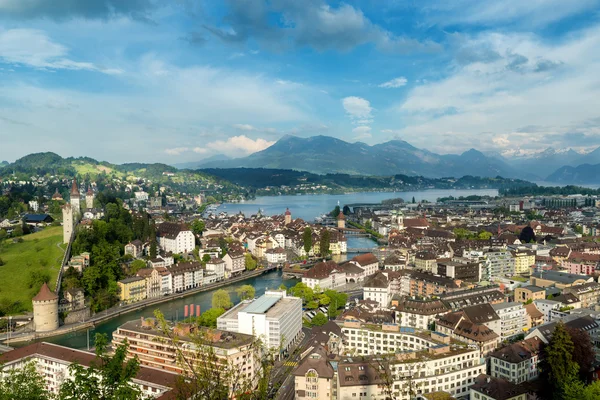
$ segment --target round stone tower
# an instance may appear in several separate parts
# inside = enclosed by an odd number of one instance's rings
[[[54,292],[53,293],[45,282],[39,292],[32,300],[33,304],[34,322],[34,327],[36,332],[44,332],[56,330],[59,326],[59,321],[58,304],[59,298]]]
[[[285,217],[285,225],[287,225],[291,223],[292,219],[291,210],[290,212],[289,208],[286,208]]]
[[[337,224],[338,228],[343,229],[345,228],[345,220],[346,218],[342,211],[341,210],[339,214],[337,217]]]

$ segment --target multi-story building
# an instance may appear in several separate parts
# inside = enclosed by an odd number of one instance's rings
[[[143,243],[139,240],[135,240],[126,244],[124,248],[125,254],[129,254],[135,258],[141,257],[143,254]]]
[[[437,276],[429,273],[418,271],[412,271],[409,273],[410,279],[410,291],[409,295],[412,296],[426,297],[437,296],[460,289],[460,285],[452,278]]]
[[[161,250],[175,254],[184,254],[191,253],[195,247],[195,236],[187,225],[179,223],[167,222],[163,222],[157,226],[157,238],[158,244]]]
[[[566,259],[561,262],[562,268],[566,269],[569,273],[574,274],[592,275],[600,266],[600,254],[594,254],[577,252],[573,251]]]
[[[354,264],[358,266],[364,270],[364,277],[374,274],[379,268],[379,261],[375,255],[371,253],[366,253],[368,254],[363,254],[353,257],[349,262]]]
[[[567,272],[551,271],[538,271],[531,273],[530,279],[530,283],[537,286],[545,288],[552,286],[562,290],[566,288],[585,283],[594,282],[593,276],[573,274]]]
[[[528,390],[523,386],[517,385],[511,382],[501,378],[495,378],[482,374],[476,378],[473,384],[470,388],[469,395],[469,399],[482,400],[528,400]]]
[[[500,337],[501,341],[509,340],[523,333],[527,325],[526,311],[521,302],[505,302],[492,305],[494,310],[500,319],[501,330]]]
[[[437,258],[435,254],[430,252],[417,252],[414,261],[415,265],[415,269],[423,271],[432,271],[433,266],[436,264],[436,258]]]
[[[240,249],[234,248],[236,249],[230,249],[226,255],[222,258],[225,262],[225,270],[226,280],[230,277],[240,275],[245,269],[245,253],[243,249],[239,248]]]
[[[311,268],[308,271],[302,278],[302,282],[312,289],[316,288],[321,290],[332,289],[345,285],[347,276],[346,272],[343,268],[333,261],[328,261],[326,262],[318,262]]]
[[[135,277],[126,278],[117,282],[117,284],[120,290],[119,297],[121,301],[128,302],[133,302],[141,300],[146,298],[147,293],[146,286],[146,278],[137,276]]]
[[[407,297],[403,297],[398,300],[393,299],[391,308],[395,313],[397,323],[404,327],[409,327],[426,330],[430,328],[438,316],[448,313],[450,310],[441,300],[413,300]]]
[[[522,286],[515,289],[514,296],[515,301],[524,303],[530,300],[534,301],[535,300],[541,300],[545,299],[545,289],[534,285],[530,285],[528,286]]]
[[[265,255],[266,261],[270,264],[278,264],[285,263],[287,260],[287,255],[286,250],[280,247],[270,249],[266,250]]]
[[[260,351],[257,351],[255,343],[256,339],[250,335],[225,331],[199,328],[194,324],[169,324],[168,328],[177,339],[177,343],[165,335],[154,318],[144,318],[127,322],[116,329],[112,340],[114,347],[126,341],[129,345],[127,357],[132,358],[137,357],[141,365],[157,369],[184,375],[193,373],[192,368],[196,371],[203,368],[221,368],[221,378],[228,377],[232,379],[242,378],[246,382],[257,383],[260,366]],[[231,382],[230,387],[234,386],[235,382]],[[185,356],[185,362],[180,358]]]
[[[552,300],[541,299],[539,300],[534,300],[533,304],[534,304],[539,311],[543,314],[543,322],[545,323],[551,321],[551,314],[552,310],[558,310],[562,306],[560,302]]]
[[[138,271],[136,275],[145,279],[146,283],[146,297],[149,298],[159,297],[163,295],[161,283],[162,283],[162,277],[157,269],[153,268],[143,268]]]
[[[179,263],[168,267],[168,271],[170,272],[172,284],[172,293],[178,293],[183,291],[201,286],[204,282],[202,264],[195,262],[191,262],[189,263]]]
[[[540,357],[540,352],[543,342],[537,337],[532,338],[511,344],[493,352],[489,355],[491,376],[505,379],[516,384],[518,384],[538,378],[539,374],[538,366]]]
[[[425,393],[437,391],[443,391],[457,397],[466,396],[472,383],[477,376],[485,372],[485,362],[480,358],[478,350],[469,348],[465,345],[450,346],[448,337],[448,342],[422,350],[409,351],[384,357],[379,356],[362,358],[342,358],[338,364],[337,391],[337,399],[342,400],[367,399],[375,398],[382,399],[386,398],[385,392],[391,389],[394,398],[401,400],[408,400],[413,398],[414,393]]]
[[[378,271],[366,279],[363,285],[363,299],[376,301],[380,307],[387,308],[391,300],[391,296],[390,283],[386,275],[382,271]]]
[[[76,363],[86,368],[99,362],[95,354],[58,345],[44,342],[38,342],[8,352],[0,355],[0,363],[5,368],[22,368],[30,362],[34,362],[38,372],[45,382],[46,387],[52,394],[58,394],[60,388],[63,383],[74,378],[70,365]],[[144,366],[143,365],[131,380],[131,384],[139,388],[145,397],[163,400],[172,399],[175,394],[174,390],[179,380],[179,375],[165,371],[159,371]]]
[[[535,251],[530,250],[523,248],[517,248],[511,252],[514,259],[514,269],[515,274],[526,274],[530,272],[530,267],[535,264]]]
[[[219,258],[211,258],[211,260],[207,262],[205,267],[206,269],[207,275],[210,274],[215,275],[215,281],[221,281],[225,279],[225,268],[226,264],[224,260]]]
[[[471,282],[479,282],[481,279],[481,264],[478,262],[470,262],[470,260],[459,258],[455,258],[450,260],[446,259],[439,259],[432,267],[433,274],[451,278],[457,280]]]
[[[588,283],[580,284],[563,289],[563,294],[570,293],[578,297],[581,302],[581,308],[592,308],[600,302],[600,283],[594,282],[590,282]]]
[[[491,249],[484,253],[483,279],[490,280],[494,277],[509,277],[515,275],[515,260],[510,251],[502,249]]]
[[[335,371],[328,359],[326,353],[321,347],[312,351],[293,371],[295,390],[295,400],[333,399],[335,383]]]
[[[255,300],[242,301],[217,319],[217,329],[254,335],[262,339],[266,347],[273,349],[279,349],[283,352],[289,350],[293,343],[300,339],[302,331],[302,299],[295,297],[289,296],[282,290],[266,291],[264,295]]]

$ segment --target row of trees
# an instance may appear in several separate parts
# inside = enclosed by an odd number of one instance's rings
[[[319,253],[323,256],[327,256],[330,252],[330,246],[331,234],[328,229],[323,229],[319,238]],[[304,229],[303,234],[303,247],[307,255],[313,248],[313,233],[312,228],[308,226]]]
[[[348,299],[348,295],[334,290],[329,289],[322,291],[317,287],[313,290],[301,281],[294,286],[288,289],[289,294],[302,299],[304,307],[311,310],[324,306],[328,307],[328,317],[335,318],[338,314],[340,309],[344,308]],[[287,289],[283,284],[281,288]]]

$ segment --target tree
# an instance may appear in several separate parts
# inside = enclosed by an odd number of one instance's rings
[[[328,229],[324,229],[321,235],[320,240],[320,253],[323,257],[324,256],[328,255],[330,251],[330,233]]]
[[[415,204],[416,202],[416,200],[414,196],[412,198],[412,203]]]
[[[251,285],[244,285],[240,287],[236,290],[236,291],[241,300],[245,300],[252,299],[255,297],[255,288]]]
[[[350,210],[351,211],[349,206],[348,205],[344,205],[343,210],[344,211],[342,211],[345,216],[346,214],[346,216],[350,214]]]
[[[151,241],[150,249],[149,254],[150,252],[150,257],[151,259],[155,259],[157,256],[157,244],[155,239]]]
[[[29,361],[20,368],[0,368],[0,399],[3,400],[47,400],[53,398],[46,389],[44,377],[37,373],[36,361]]]
[[[542,373],[547,387],[552,389],[552,397],[557,400],[562,399],[565,387],[575,379],[579,368],[577,364],[573,359],[574,345],[564,323],[560,320],[556,326],[549,344],[543,350],[545,355],[542,367]]]
[[[147,266],[145,261],[141,260],[138,259],[133,261],[130,266],[130,270],[129,271],[131,275],[135,275],[140,269],[145,268]]]
[[[287,288],[288,289],[286,285],[282,283],[279,287],[280,290],[286,290],[287,292]]]
[[[7,231],[4,229],[0,229],[0,240],[5,240],[8,235]]]
[[[229,295],[228,292],[223,289],[218,289],[220,290],[215,291],[212,298],[212,307],[215,308],[220,308],[227,309],[231,307],[232,303]]]
[[[330,216],[334,218],[335,218],[341,213],[340,208],[338,204],[330,213]]]
[[[211,308],[205,312],[198,318],[198,322],[200,326],[212,328],[216,328],[217,324],[217,318],[225,313],[225,309],[221,308]]]
[[[306,308],[313,310],[318,308],[319,306],[319,305],[318,301],[312,300],[313,301],[309,301],[306,305]]]
[[[73,378],[64,381],[60,388],[58,398],[60,400],[91,400],[104,399],[108,400],[129,399],[135,400],[144,398],[139,387],[131,385],[131,381],[136,375],[139,370],[139,362],[137,358],[127,359],[128,346],[127,342],[118,345],[111,356],[108,352],[109,341],[105,334],[95,334],[96,360],[90,366],[86,368],[76,363],[69,365],[69,373]]]
[[[191,225],[192,232],[196,235],[201,235],[205,229],[205,223],[203,220],[197,219],[196,221],[195,219]]]
[[[528,243],[535,242],[536,240],[535,234],[533,230],[530,226],[525,226],[527,227],[524,227],[519,235],[519,240],[523,243]]]
[[[307,227],[304,229],[303,236],[303,243],[304,249],[307,255],[309,254],[313,246],[312,235],[312,231],[311,227]]]
[[[318,296],[319,305],[324,306],[329,305],[331,301],[331,299],[327,295],[323,293]]]
[[[321,326],[327,323],[328,321],[327,315],[326,317],[322,312],[318,312],[313,318],[310,323],[314,326]]]
[[[253,257],[251,253],[245,253],[245,268],[250,271],[255,270],[257,266],[257,262]]]
[[[314,298],[314,293],[312,289],[305,284],[301,282],[299,282],[294,286],[289,289],[290,294],[295,297],[299,297],[303,299],[303,303],[311,302]]]
[[[490,232],[486,231],[481,231],[478,235],[478,239],[481,240],[490,240],[492,236],[492,235]]]
[[[211,260],[211,256],[208,254],[204,254],[202,258],[202,262],[206,263],[210,261]]]
[[[583,382],[587,381],[589,372],[591,369],[595,358],[594,354],[595,354],[589,334],[582,330],[567,327],[567,331],[574,345],[574,349],[572,353],[573,361],[577,363],[579,367],[579,377]]]

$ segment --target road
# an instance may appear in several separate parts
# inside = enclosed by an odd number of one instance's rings
[[[271,384],[273,388],[280,388],[271,398],[280,399],[294,399],[294,381],[293,376],[291,373],[298,364],[301,352],[304,350],[310,338],[311,329],[304,327],[302,328],[304,336],[300,343],[297,345],[288,358],[276,363],[275,368],[276,371],[271,378]]]

